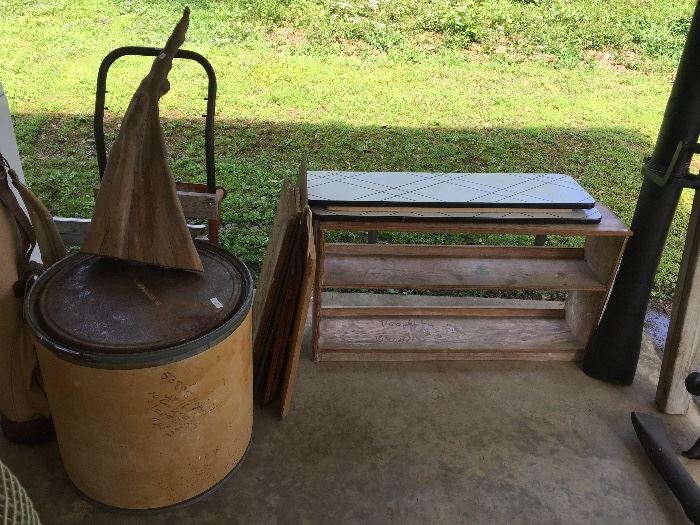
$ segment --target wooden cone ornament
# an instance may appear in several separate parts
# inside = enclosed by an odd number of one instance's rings
[[[124,116],[118,136],[111,149],[95,207],[94,216],[81,251],[108,257],[185,270],[203,271],[202,264],[190,235],[177,194],[174,180],[166,160],[166,149],[159,114],[158,100],[171,88],[167,79],[175,54],[184,41],[189,22],[189,9],[187,7],[160,55],[155,59],[150,71],[138,87]]]

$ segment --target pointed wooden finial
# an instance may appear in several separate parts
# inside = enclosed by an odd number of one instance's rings
[[[189,22],[189,8],[185,7],[182,17],[167,42],[162,52],[154,61],[150,71],[138,87],[124,116],[118,136],[111,149],[96,203],[93,220],[82,249],[83,252],[171,268],[202,271],[203,267],[189,232],[176,191],[175,182],[166,160],[166,149],[159,114],[158,99],[169,90],[168,74],[175,54],[184,41]]]

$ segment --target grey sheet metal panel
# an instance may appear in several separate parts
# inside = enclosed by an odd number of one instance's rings
[[[397,206],[446,207],[466,206],[473,207],[559,208],[572,209],[589,209],[595,206],[595,199],[569,175],[545,173],[434,173],[412,172],[364,172],[308,171],[308,198],[311,203],[328,205],[339,204],[351,204],[367,206],[392,205]]]

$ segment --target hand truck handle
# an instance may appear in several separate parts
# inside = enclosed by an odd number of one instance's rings
[[[107,164],[107,160],[104,131],[104,117],[107,74],[110,67],[118,58],[131,55],[140,56],[157,56],[161,53],[162,49],[157,48],[134,46],[124,46],[111,51],[103,60],[98,71],[95,107],[93,123],[95,143],[100,179],[102,178]],[[214,119],[217,85],[215,73],[210,63],[201,54],[188,50],[178,50],[174,57],[193,60],[201,65],[206,71],[208,78],[207,105],[205,125],[205,149],[207,184],[207,192],[214,194],[216,190],[216,182],[214,152]]]

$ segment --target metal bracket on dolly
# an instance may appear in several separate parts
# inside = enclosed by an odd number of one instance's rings
[[[656,169],[650,165],[650,157],[645,157],[642,172],[643,176],[661,187],[665,186],[669,181],[680,182],[683,187],[694,188],[700,188],[700,176],[691,174],[687,168],[689,165],[693,155],[700,152],[700,144],[685,142],[679,142],[670,163],[665,170]]]

